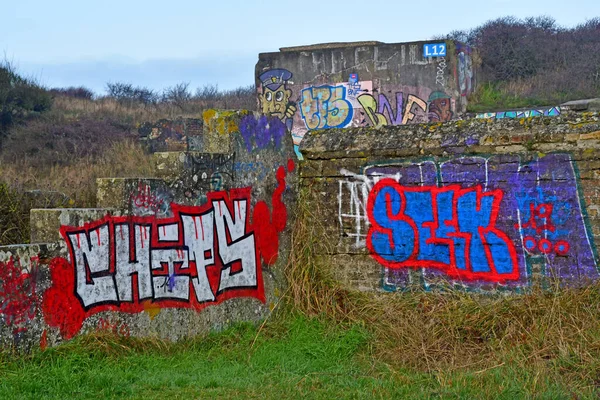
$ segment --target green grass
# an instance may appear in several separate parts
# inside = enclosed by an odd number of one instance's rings
[[[469,97],[469,101],[467,108],[467,112],[486,112],[543,106],[548,105],[554,106],[560,103],[560,99],[552,98],[540,98],[535,96],[512,93],[500,85],[496,84],[487,83],[479,86],[473,94]]]
[[[477,365],[445,370],[418,371],[389,365],[373,357],[372,346],[376,338],[362,325],[335,323],[326,319],[287,316],[278,321],[269,322],[261,330],[249,324],[238,325],[228,330],[191,341],[169,344],[154,340],[129,339],[103,335],[85,336],[58,347],[27,356],[13,357],[5,352],[0,360],[0,399],[81,398],[140,398],[144,399],[163,398],[324,398],[506,398],[593,398],[593,387],[575,392],[564,382],[544,372],[544,368],[534,364],[527,368],[507,363],[482,369]]]

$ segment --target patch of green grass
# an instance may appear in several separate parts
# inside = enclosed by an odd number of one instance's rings
[[[501,87],[499,84],[487,83],[478,86],[475,92],[470,95],[467,107],[467,112],[486,112],[524,108],[531,107],[537,107],[545,105],[556,105],[554,99],[544,99],[532,96],[525,96],[521,94],[514,93]]]
[[[0,360],[0,399],[129,398],[241,398],[415,398],[549,398],[594,397],[593,388],[574,391],[565,383],[547,374],[544,366],[534,365],[525,369],[507,363],[483,369],[475,365],[452,369],[423,371],[394,367],[375,359],[371,350],[375,337],[361,324],[343,324],[320,318],[289,316],[268,323],[260,330],[253,325],[241,324],[223,332],[190,341],[171,344],[153,340],[130,339],[104,335],[84,336],[58,347],[24,357],[14,358],[5,353]]]

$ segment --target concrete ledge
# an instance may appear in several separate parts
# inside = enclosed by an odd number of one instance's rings
[[[85,209],[63,208],[61,209],[32,209],[30,213],[31,243],[40,244],[38,243],[58,242],[62,240],[60,233],[60,228],[62,225],[73,226],[81,226],[86,223],[99,219],[107,215],[122,215],[121,211],[111,208],[89,208]]]
[[[97,188],[97,206],[100,208],[112,208],[124,210],[129,215],[147,215],[149,210],[154,215],[163,208],[167,208],[171,200],[168,189],[169,184],[166,180],[159,178],[99,178],[96,180]]]

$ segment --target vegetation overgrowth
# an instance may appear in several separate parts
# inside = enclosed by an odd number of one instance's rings
[[[600,286],[594,285],[583,288],[567,288],[554,284],[551,290],[543,290],[541,286],[529,288],[524,295],[482,294],[451,290],[430,293],[419,290],[394,294],[373,294],[348,290],[332,277],[331,267],[321,263],[318,255],[327,250],[309,239],[322,236],[325,229],[319,225],[318,210],[314,209],[318,202],[299,199],[300,210],[293,233],[291,259],[286,271],[289,285],[287,297],[290,308],[307,316],[324,316],[340,323],[364,325],[372,335],[371,350],[376,358],[396,367],[409,367],[417,370],[437,373],[461,370],[484,370],[507,366],[516,371],[522,371],[582,388],[596,389],[600,381]],[[301,204],[311,204],[313,208],[309,209]]]
[[[556,105],[569,100],[598,97],[600,93],[600,17],[593,18],[572,28],[561,27],[552,17],[543,16],[520,19],[513,17],[504,17],[489,21],[470,30],[452,32],[439,38],[455,39],[475,48],[477,52],[477,59],[480,64],[480,74],[477,78],[479,86],[469,100],[469,111],[490,111],[533,106]]]
[[[356,323],[339,323],[323,317],[308,318],[297,314],[289,314],[282,318],[273,318],[260,329],[249,324],[239,324],[222,332],[176,343],[167,343],[154,339],[140,339],[121,337],[101,332],[80,337],[61,346],[18,357],[6,353],[0,354],[0,397],[25,399],[68,398],[136,398],[161,399],[166,397],[179,398],[277,399],[300,398],[335,399],[354,398],[465,398],[498,399],[533,398],[595,398],[597,392],[592,379],[584,375],[564,375],[549,367],[554,360],[532,361],[524,365],[510,361],[493,365],[486,363],[447,368],[430,361],[430,368],[425,370],[393,363],[379,356],[375,346],[380,338],[367,326]],[[417,350],[401,346],[402,351],[409,352]]]

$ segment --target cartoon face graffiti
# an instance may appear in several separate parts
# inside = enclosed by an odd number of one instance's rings
[[[263,114],[275,116],[288,124],[286,120],[291,120],[296,111],[296,107],[294,103],[289,101],[293,92],[286,86],[288,81],[292,76],[291,72],[285,69],[273,69],[262,73],[259,77],[262,84],[262,93],[259,97],[260,109]],[[291,129],[290,125],[287,129]]]
[[[428,100],[429,108],[428,112],[429,122],[439,122],[452,120],[451,119],[453,115],[451,104],[451,100],[450,96],[444,93],[445,92],[436,91],[432,92]]]

